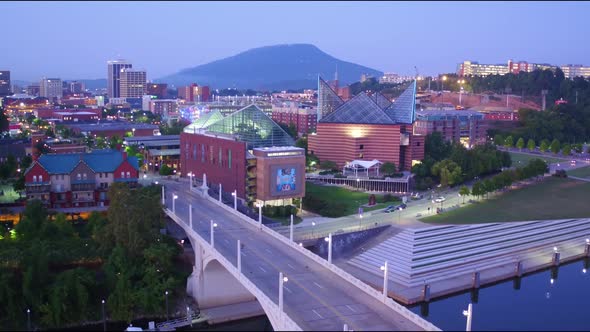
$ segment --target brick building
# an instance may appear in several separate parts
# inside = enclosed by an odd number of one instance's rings
[[[238,197],[249,203],[259,200],[265,204],[278,205],[289,204],[291,199],[304,196],[305,168],[305,153],[303,149],[292,146],[294,141],[284,130],[255,105],[251,105],[225,117],[218,111],[207,113],[190,125],[186,127],[180,137],[181,161],[182,175],[191,173],[200,180],[205,172],[209,187],[222,185],[222,191],[229,192],[236,190]]]
[[[475,111],[465,110],[425,110],[416,113],[416,121],[414,125],[414,134],[421,135],[427,135],[433,132],[440,132],[446,140],[458,143],[462,143],[468,147],[485,143],[487,135],[487,122],[483,114]]]
[[[90,153],[72,154],[46,154],[33,161],[32,165],[25,171],[25,186],[28,199],[39,199],[47,206],[51,208],[62,208],[92,206],[105,206],[109,204],[107,193],[109,186],[116,182],[125,182],[132,186],[136,186],[139,174],[137,157],[127,157],[126,153],[112,150],[96,150]]]
[[[306,134],[309,132],[315,132],[317,124],[317,109],[312,106],[296,102],[289,101],[278,104],[272,105],[272,118],[275,122],[287,125],[293,124],[297,130],[298,135]]]
[[[400,170],[409,170],[413,164],[423,159],[424,155],[424,136],[413,134],[412,126],[415,121],[416,105],[415,99],[416,91],[416,83],[412,82],[408,88],[393,103],[379,93],[371,95],[361,92],[347,102],[343,102],[336,94],[324,81],[320,79],[318,95],[318,118],[321,113],[323,117],[318,121],[317,132],[308,136],[308,152],[314,154],[322,161],[334,161],[340,169],[348,162],[355,160],[378,160],[382,162],[393,162]]]

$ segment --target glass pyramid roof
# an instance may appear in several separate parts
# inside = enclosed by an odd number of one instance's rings
[[[231,135],[240,141],[247,142],[247,150],[258,147],[285,146],[292,146],[294,142],[290,135],[286,132],[267,115],[255,105],[249,105],[237,111],[214,123],[210,124],[207,128],[207,132],[212,133]]]
[[[385,111],[394,122],[399,123],[411,124],[415,121],[416,113],[416,81],[413,81],[409,86]]]
[[[390,106],[392,103],[388,98],[384,97],[381,93],[377,92],[370,96],[381,109],[384,109]]]
[[[370,97],[365,92],[361,92],[333,112],[324,117],[321,122],[328,123],[352,123],[375,124],[390,124],[394,123],[378,104]]]
[[[203,114],[195,121],[183,129],[184,132],[189,133],[196,133],[201,129],[205,129],[210,125],[218,121],[223,119],[224,117],[219,110],[216,110],[211,112]]]
[[[318,112],[317,119],[318,121],[327,115],[333,112],[339,107],[344,104],[343,100],[337,95],[324,80],[318,77]]]

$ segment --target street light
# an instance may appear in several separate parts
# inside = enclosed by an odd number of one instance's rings
[[[444,81],[448,80],[446,75],[442,77],[441,84],[441,104],[444,103]]]
[[[316,224],[313,220],[311,224],[312,224],[312,239],[314,236],[314,228]]]
[[[471,331],[472,319],[472,304],[470,303],[469,302],[468,309],[463,311],[463,315],[467,317],[466,331]]]
[[[218,225],[211,220],[210,223],[210,242],[212,247],[214,247],[214,227],[215,229]]]
[[[175,215],[175,200],[179,198],[178,197],[175,193],[173,196],[173,205],[172,203],[173,207],[173,212]]]
[[[283,284],[288,281],[288,278],[284,276],[282,272],[280,272],[279,275],[279,310],[281,315],[283,315],[284,314],[283,309]]]
[[[132,128],[132,133],[134,134],[132,134],[134,138],[135,134],[135,128]]]
[[[235,190],[232,192],[232,196],[234,197],[234,209],[237,210],[237,190]]]
[[[263,206],[262,202],[256,202],[256,206],[258,207],[259,216],[258,220],[259,226],[260,229],[262,225],[262,206]]]
[[[326,236],[324,239],[327,243],[328,241],[328,263],[332,264],[332,235],[330,232],[327,238]]]
[[[189,189],[193,188],[192,187],[193,180],[192,182],[193,173],[191,172],[188,173],[189,179]]]
[[[186,307],[187,315],[187,320],[190,320],[190,325],[192,328],[192,319],[190,315],[190,310],[188,306]]]
[[[384,265],[379,268],[383,271],[384,271],[383,293],[383,300],[384,302],[387,298],[388,292],[388,263],[389,262],[385,261]]]
[[[30,313],[30,309],[27,309],[27,331],[31,331],[31,326]]]
[[[105,301],[104,299],[100,302],[102,302],[102,310],[103,326],[103,331],[106,331],[106,327],[105,310]]]
[[[357,190],[360,190],[360,179],[358,178],[356,179],[357,185]]]
[[[399,210],[398,219],[398,223],[401,223],[401,211],[404,210],[400,207],[397,209]]]
[[[169,312],[168,297],[169,293],[166,289],[165,293],[166,303],[166,319],[168,322],[169,318]]]

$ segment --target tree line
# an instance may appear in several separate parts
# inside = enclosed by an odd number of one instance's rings
[[[129,322],[139,315],[155,316],[165,314],[165,291],[181,288],[188,273],[181,273],[172,267],[174,259],[182,251],[175,240],[158,232],[163,226],[163,218],[159,198],[160,189],[157,185],[133,190],[121,183],[114,183],[108,193],[111,203],[106,216],[94,211],[87,222],[75,225],[61,213],[52,219],[39,200],[29,202],[23,214],[22,220],[10,231],[3,231],[0,235],[0,298],[0,326],[5,329],[23,329],[26,321],[26,309],[30,309],[34,325],[40,328],[58,328],[68,324],[78,324],[101,319],[101,299],[105,300],[109,320]]]

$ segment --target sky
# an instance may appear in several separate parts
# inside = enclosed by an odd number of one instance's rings
[[[590,2],[298,2],[30,2],[0,2],[4,31],[1,42],[0,70],[10,70],[13,80],[38,81],[42,76],[66,79],[84,79],[107,78],[107,60],[123,58],[132,62],[134,68],[146,69],[149,81],[191,67],[237,54],[252,48],[279,44],[310,43],[334,57],[386,72],[414,75],[416,66],[420,75],[455,72],[458,63],[468,59],[485,63],[505,63],[510,59],[559,65],[572,63],[590,65],[590,44],[586,40],[590,27],[585,23],[590,12]]]

